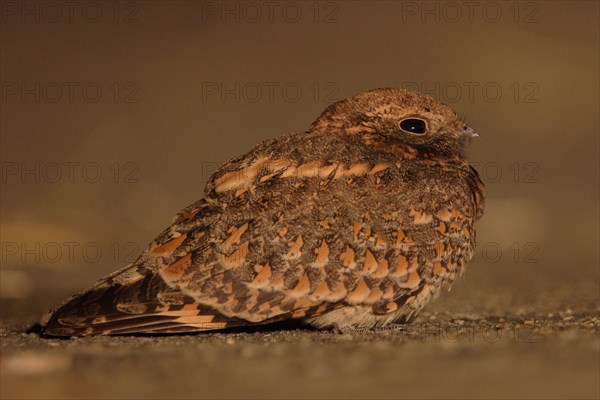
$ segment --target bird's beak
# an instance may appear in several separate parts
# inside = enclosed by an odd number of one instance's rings
[[[461,132],[461,136],[474,137],[478,137],[481,135],[476,130],[470,127],[465,125],[465,127],[463,131]]]

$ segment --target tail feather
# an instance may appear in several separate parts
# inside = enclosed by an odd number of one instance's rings
[[[200,303],[167,285],[158,275],[146,270],[138,269],[139,274],[129,274],[137,278],[127,282],[115,281],[113,275],[95,285],[88,290],[74,296],[51,312],[43,321],[42,333],[51,336],[81,336],[97,334],[109,335],[184,332],[197,332],[246,325],[250,322],[234,317],[226,317],[210,307]],[[159,300],[168,298],[168,302]]]
[[[49,336],[122,335],[137,334],[190,333],[205,331],[270,324],[290,319],[300,319],[317,316],[332,309],[340,307],[339,303],[326,303],[282,311],[251,320],[224,314],[212,306],[221,306],[223,310],[236,310],[230,303],[241,304],[240,299],[233,296],[227,302],[211,305],[200,303],[177,288],[168,286],[160,275],[149,269],[133,265],[100,281],[89,289],[73,296],[47,315],[42,321],[42,334]],[[254,315],[261,316],[261,306],[268,305],[264,310],[269,311],[276,307],[280,308],[281,296],[278,292],[261,294],[252,309],[256,311]]]

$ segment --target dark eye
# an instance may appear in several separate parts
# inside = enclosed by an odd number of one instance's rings
[[[401,121],[400,124],[400,128],[404,131],[415,134],[424,134],[427,130],[427,126],[425,121],[420,119],[414,118],[409,118]]]

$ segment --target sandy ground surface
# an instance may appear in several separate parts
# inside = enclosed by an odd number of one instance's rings
[[[390,332],[344,334],[299,330],[164,337],[104,337],[64,340],[40,339],[37,335],[24,333],[17,325],[2,326],[2,398],[64,398],[83,399],[120,398],[433,398],[541,398],[545,399],[598,398],[598,314],[575,314],[566,312],[541,318],[456,318],[446,315],[426,314],[405,330]]]
[[[518,268],[483,268],[474,270],[411,323],[396,331],[343,333],[319,332],[300,327],[262,331],[154,337],[101,337],[66,339],[46,339],[25,331],[39,312],[62,296],[65,289],[41,293],[26,301],[2,301],[2,312],[0,374],[2,399],[229,398],[421,398],[478,398],[595,399],[600,397],[600,320],[597,277],[572,274],[560,281],[561,271],[549,269],[532,282],[531,272]],[[38,279],[49,279],[38,273]]]

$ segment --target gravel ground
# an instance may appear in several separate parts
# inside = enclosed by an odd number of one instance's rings
[[[25,333],[25,325],[6,324],[1,327],[1,394],[3,399],[71,398],[76,399],[155,398],[478,398],[599,398],[599,310],[581,313],[566,310],[541,316],[483,317],[476,315],[450,315],[443,313],[424,313],[413,323],[394,331],[351,333],[318,332],[299,328],[245,333],[241,332],[157,337],[97,337],[62,340],[40,338],[36,333]]]
[[[597,269],[542,265],[501,265],[478,262],[448,293],[444,293],[411,323],[396,331],[339,333],[278,326],[271,330],[154,337],[97,337],[66,339],[47,339],[26,331],[46,309],[86,284],[90,277],[70,271],[32,270],[31,276],[37,289],[26,299],[5,299],[0,302],[0,393],[2,399],[85,399],[242,398],[399,399],[403,398],[432,399],[598,399],[600,395],[600,307]]]

